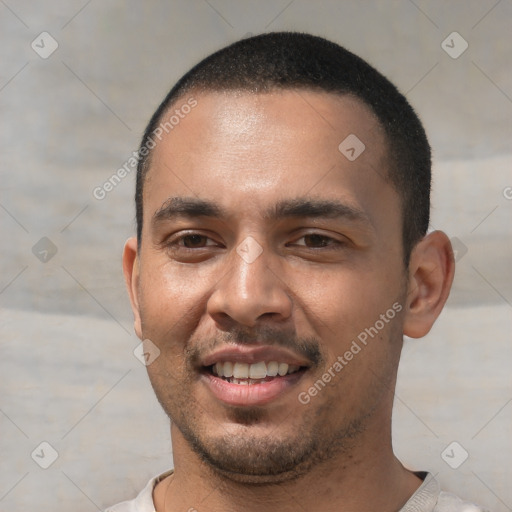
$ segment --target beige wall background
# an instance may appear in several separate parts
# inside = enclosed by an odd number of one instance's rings
[[[423,340],[406,340],[395,401],[394,442],[397,454],[410,468],[433,471],[444,487],[499,512],[512,511],[511,468],[512,442],[511,329],[512,293],[511,262],[512,164],[512,2],[508,0],[450,1],[348,1],[266,0],[257,2],[225,0],[124,1],[49,0],[45,2],[4,0],[0,2],[0,135],[1,147],[0,214],[2,249],[0,281],[0,510],[95,511],[135,495],[151,476],[173,466],[167,420],[153,396],[143,364],[132,354],[139,341],[132,332],[131,314],[122,279],[120,260],[123,243],[134,231],[133,171],[100,201],[92,193],[132,156],[147,120],[170,87],[191,66],[212,51],[247,34],[278,30],[306,31],[332,39],[365,58],[395,82],[419,112],[427,128],[435,154],[432,227],[443,229],[454,239],[458,261],[457,277],[449,303],[433,331]]]

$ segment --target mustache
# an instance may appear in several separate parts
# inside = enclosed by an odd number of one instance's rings
[[[198,340],[194,343],[191,343],[186,350],[186,356],[193,366],[197,366],[206,354],[210,353],[220,346],[231,345],[246,345],[253,344],[279,347],[288,349],[308,360],[312,366],[317,366],[324,362],[324,357],[320,348],[320,342],[313,336],[298,337],[294,332],[285,331],[268,326],[264,326],[257,329],[247,330],[246,328],[236,327],[220,334],[214,338],[202,342]]]

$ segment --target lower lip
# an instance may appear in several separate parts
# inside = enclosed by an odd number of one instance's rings
[[[203,374],[203,380],[216,398],[227,404],[237,406],[248,406],[263,405],[274,400],[296,385],[304,374],[304,370],[300,370],[296,372],[282,377],[277,377],[268,381],[262,381],[261,383],[244,385],[231,383],[223,379],[212,374],[207,373]]]

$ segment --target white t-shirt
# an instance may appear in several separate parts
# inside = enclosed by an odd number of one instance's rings
[[[423,480],[423,483],[411,497],[399,512],[489,512],[484,509],[471,503],[465,501],[452,494],[441,491],[438,483],[430,473],[421,472],[416,474]],[[154,504],[152,496],[153,490],[157,483],[172,473],[172,470],[150,480],[143,490],[139,494],[135,499],[123,502],[116,505],[105,510],[105,512],[155,512]]]

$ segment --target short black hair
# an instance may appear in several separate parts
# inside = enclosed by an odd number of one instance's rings
[[[137,237],[140,245],[143,219],[143,188],[146,175],[150,166],[152,148],[155,144],[152,138],[164,115],[178,99],[191,92],[239,90],[260,93],[282,90],[304,89],[356,97],[371,109],[379,121],[386,135],[388,147],[388,178],[400,195],[402,209],[404,262],[407,267],[412,248],[427,232],[429,223],[431,176],[431,151],[422,123],[407,100],[390,81],[364,60],[339,45],[318,36],[294,32],[272,32],[240,40],[206,57],[183,76],[170,91],[151,118],[142,138],[138,160],[135,198],[136,206]]]

